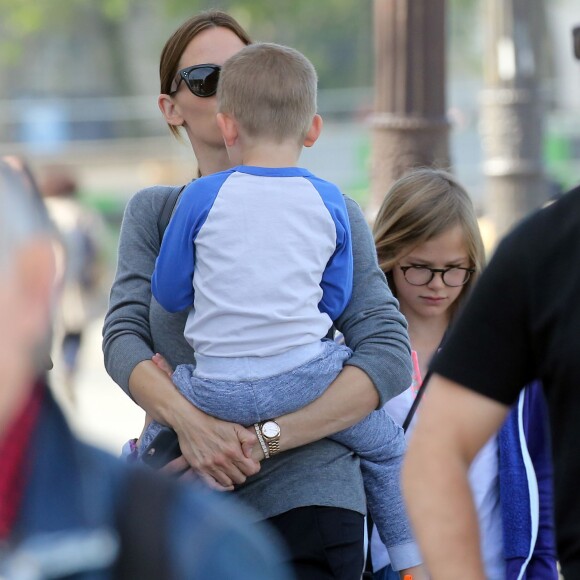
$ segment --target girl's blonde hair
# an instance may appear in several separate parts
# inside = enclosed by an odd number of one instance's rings
[[[453,314],[476,281],[485,264],[485,252],[474,206],[468,193],[450,173],[438,169],[422,168],[413,170],[395,182],[387,193],[378,213],[373,226],[373,233],[380,267],[386,275],[392,291],[396,296],[396,290],[393,279],[392,270],[401,258],[420,245],[458,225],[462,227],[471,268],[476,269],[453,306]]]

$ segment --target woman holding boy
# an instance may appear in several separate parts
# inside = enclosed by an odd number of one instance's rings
[[[278,418],[280,453],[260,464],[242,451],[257,444],[255,430],[213,418],[192,405],[176,389],[168,376],[151,361],[156,352],[163,354],[172,366],[191,360],[191,349],[182,335],[187,312],[170,315],[152,298],[150,282],[160,245],[157,222],[171,187],[158,186],[136,193],[126,208],[121,232],[118,267],[104,328],[104,350],[107,369],[115,381],[154,419],[176,430],[183,455],[169,467],[177,471],[187,467],[224,487],[239,485],[236,494],[278,529],[288,544],[298,578],[359,578],[363,563],[363,515],[366,509],[359,460],[350,450],[326,437],[358,422],[387,400],[406,389],[411,379],[410,350],[405,322],[377,264],[373,241],[361,211],[352,200],[346,199],[353,249],[353,285],[351,301],[336,322],[353,354],[337,378],[320,398],[302,409]],[[217,126],[215,90],[221,64],[251,41],[236,21],[226,14],[214,11],[198,15],[182,25],[168,40],[162,54],[160,68],[161,83],[160,108],[173,133],[183,127],[195,153],[200,175],[209,175],[232,166]]]

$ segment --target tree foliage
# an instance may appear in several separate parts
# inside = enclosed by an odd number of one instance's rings
[[[159,29],[149,31],[152,41],[164,42],[155,34],[170,34],[170,23],[176,24],[202,9],[221,8],[233,14],[257,40],[273,41],[294,46],[307,54],[318,68],[322,86],[335,87],[369,85],[372,80],[372,63],[370,58],[372,51],[372,0],[290,0],[166,0],[162,3],[152,0],[29,0],[0,0],[0,59],[14,63],[22,53],[26,42],[38,35],[69,36],[74,35],[76,24],[86,19],[88,14],[109,32],[117,28],[124,29],[127,22],[138,11],[148,10],[157,14],[160,22]]]
[[[205,8],[221,8],[235,16],[256,40],[273,41],[293,46],[305,53],[314,62],[319,75],[321,88],[370,87],[373,82],[373,2],[389,0],[60,0],[0,0],[0,67],[17,67],[28,58],[39,52],[44,54],[51,44],[68,42],[69,50],[89,40],[86,36],[87,27],[103,38],[96,50],[107,53],[110,64],[102,67],[101,74],[108,69],[117,79],[109,84],[117,94],[132,94],[139,89],[131,79],[131,55],[127,45],[132,22],[138,15],[152,14],[154,25],[144,31],[146,48],[140,54],[141,58],[154,61],[169,34],[186,18]],[[479,0],[448,0],[448,18],[450,38],[450,62],[454,69],[477,71],[479,55],[473,38],[477,36]]]

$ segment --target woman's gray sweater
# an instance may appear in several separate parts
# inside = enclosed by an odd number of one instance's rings
[[[182,335],[188,311],[172,314],[165,312],[151,295],[151,277],[160,247],[157,221],[166,199],[173,187],[157,186],[140,191],[131,198],[125,210],[120,235],[117,271],[110,295],[110,302],[103,329],[103,347],[106,369],[115,382],[129,395],[129,377],[137,364],[152,357],[158,351],[174,366],[192,361],[192,351]],[[352,199],[346,198],[353,240],[354,281],[351,301],[334,326],[344,334],[346,344],[355,352],[346,364],[359,367],[369,375],[380,395],[380,405],[405,390],[411,383],[410,346],[405,321],[378,265],[372,236],[359,206]],[[237,489],[236,494],[265,518],[280,514],[294,508],[313,505],[338,507],[366,513],[364,492],[358,458],[340,444],[326,439],[280,454],[262,463],[260,472]]]

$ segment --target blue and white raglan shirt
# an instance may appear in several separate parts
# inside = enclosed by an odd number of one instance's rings
[[[349,220],[343,196],[337,187],[298,167],[276,168],[239,166],[229,170],[198,179],[187,186],[165,233],[152,278],[152,293],[159,303],[170,312],[191,308],[185,328],[185,338],[198,354],[216,357],[265,357],[284,353],[293,348],[320,341],[349,302],[352,291],[353,263]]]

